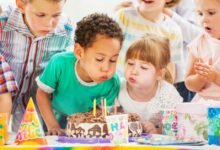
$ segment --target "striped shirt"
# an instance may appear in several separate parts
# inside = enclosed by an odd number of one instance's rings
[[[15,75],[15,78],[19,86],[19,90],[15,97],[13,97],[14,103],[14,109],[19,106],[23,112],[30,96],[35,97],[37,87],[34,79],[40,74],[47,63],[54,54],[65,51],[69,47],[73,45],[73,41],[72,34],[73,29],[71,23],[69,19],[62,16],[58,25],[56,29],[52,32],[43,37],[34,37],[31,33],[26,24],[24,23],[22,15],[17,8],[13,8],[9,7],[7,11],[3,12],[0,18],[0,52],[6,59]]]
[[[17,90],[17,84],[14,77],[13,73],[10,68],[9,64],[7,63],[2,55],[0,55],[0,94],[11,92],[14,95]]]
[[[122,48],[120,52],[120,53],[117,66],[117,70],[119,74],[123,74],[124,62],[125,55],[129,46],[130,46],[132,42],[147,33],[151,33],[159,35],[168,38],[170,42],[171,58],[171,62],[172,62],[176,64],[177,71],[177,77],[176,82],[180,82],[184,80],[184,75],[182,67],[183,63],[183,53],[182,34],[180,28],[170,17],[167,16],[166,15],[164,19],[160,21],[155,23],[142,17],[139,13],[135,8],[128,8],[124,9],[121,9],[117,14],[116,19],[123,31],[124,35],[124,40]]]

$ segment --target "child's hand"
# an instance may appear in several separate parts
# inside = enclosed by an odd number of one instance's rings
[[[54,128],[48,129],[48,132],[46,132],[46,135],[65,135],[65,130],[58,127],[59,128]]]
[[[197,75],[198,74],[200,78],[204,81],[209,82],[214,82],[216,78],[217,74],[216,76],[216,72],[212,65],[212,59],[209,59],[209,60],[208,64],[204,63],[204,61],[200,59],[194,64],[194,68]]]
[[[143,130],[147,133],[151,134],[155,134],[158,133],[157,129],[153,123],[149,121],[145,122],[143,124]]]

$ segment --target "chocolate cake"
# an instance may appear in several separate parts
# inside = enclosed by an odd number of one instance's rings
[[[104,116],[102,116],[101,111],[97,111],[96,116],[95,118],[92,113],[93,112],[81,113],[77,113],[68,117],[67,120],[66,134],[68,137],[81,138],[104,138],[108,137],[108,131],[106,122]],[[128,122],[129,136],[132,137],[136,137],[141,135],[142,131],[142,127],[140,122],[140,118],[137,114],[133,113],[129,113],[131,114],[128,114]]]

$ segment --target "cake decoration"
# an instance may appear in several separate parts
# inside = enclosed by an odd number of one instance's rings
[[[120,144],[124,144],[128,143],[128,114],[120,114],[122,115],[118,115],[106,116],[106,120],[108,128],[109,135],[111,143],[114,144],[118,145]]]
[[[96,113],[96,117],[93,116],[93,112],[79,113],[74,114],[68,117],[67,119],[66,134],[68,137],[81,138],[108,138],[109,136],[108,130],[105,118],[106,117],[102,115],[102,110],[98,109],[97,109]],[[131,114],[128,114],[128,135],[134,137],[140,136],[142,132],[142,128],[140,120],[140,118],[137,114],[133,113],[129,113]],[[113,114],[108,114],[111,115]]]

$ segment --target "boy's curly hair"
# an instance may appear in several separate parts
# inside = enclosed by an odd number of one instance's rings
[[[75,43],[79,43],[82,47],[87,48],[91,46],[94,42],[96,38],[97,35],[103,35],[107,37],[114,38],[118,39],[122,46],[123,38],[123,33],[117,22],[112,19],[105,14],[94,13],[85,17],[80,21],[77,24],[77,25],[75,33],[75,38],[74,36]]]
[[[165,3],[165,7],[166,7],[170,8],[175,6],[182,0],[170,0],[170,1]]]

